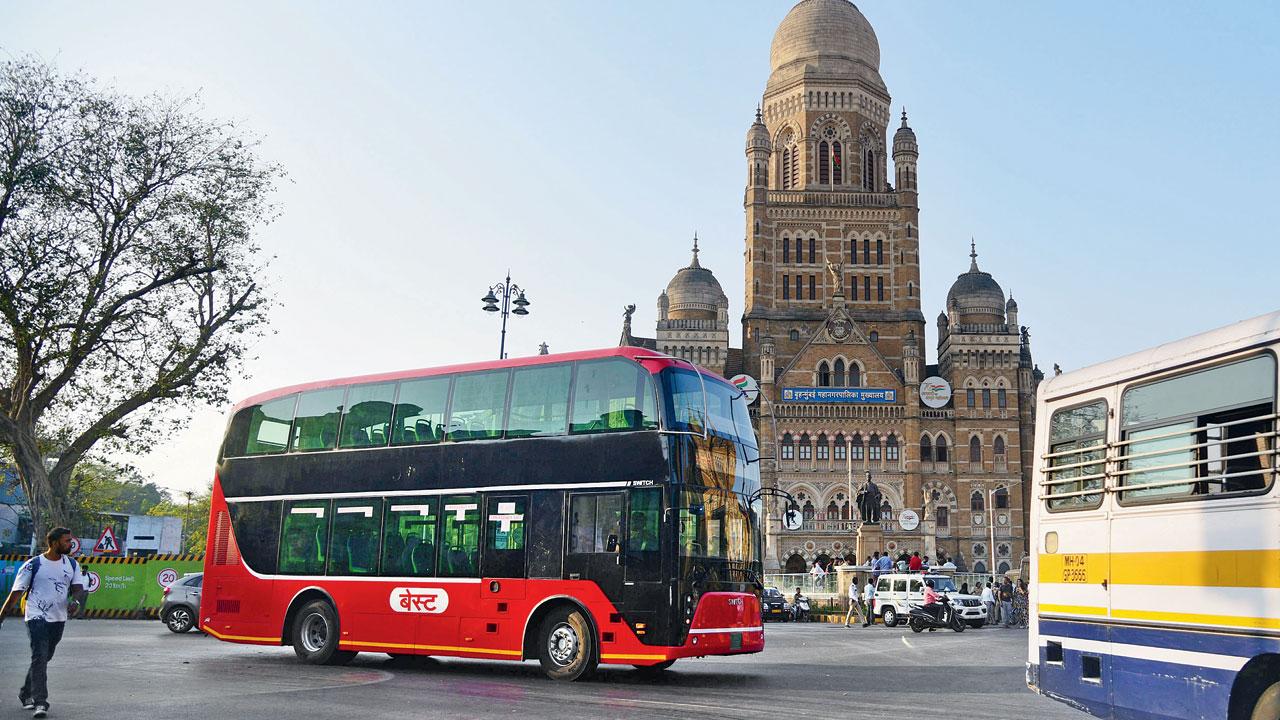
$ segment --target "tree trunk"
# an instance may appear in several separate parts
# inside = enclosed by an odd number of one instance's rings
[[[45,535],[51,527],[66,526],[70,519],[66,493],[69,471],[65,470],[52,477],[46,468],[33,432],[28,432],[20,424],[14,435],[12,446],[15,461],[32,518],[34,539],[37,548],[43,547]]]

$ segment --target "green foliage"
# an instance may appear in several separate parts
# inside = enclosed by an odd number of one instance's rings
[[[72,513],[72,523],[70,527],[79,534],[86,535],[96,531],[102,513],[147,514],[155,507],[169,499],[168,494],[153,483],[147,482],[135,472],[97,461],[83,461],[76,469],[68,488],[68,500]]]
[[[200,493],[191,493],[189,499],[185,493],[171,500],[167,499],[152,507],[146,514],[157,516],[177,516],[183,518],[183,530],[185,538],[184,552],[193,553],[205,553],[207,542],[208,519],[210,512],[211,490],[206,490]]]

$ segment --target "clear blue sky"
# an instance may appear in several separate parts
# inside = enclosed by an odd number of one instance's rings
[[[277,195],[284,215],[262,235],[282,307],[235,397],[295,381],[497,356],[498,324],[477,301],[510,268],[533,302],[529,317],[513,319],[508,337],[511,354],[532,354],[543,339],[556,351],[615,344],[625,303],[637,303],[637,333],[652,333],[656,295],[687,258],[694,229],[738,316],[742,309],[744,136],[767,78],[770,39],[791,2],[582,2],[431,3],[326,3],[21,3],[8,5],[0,31],[0,55],[37,54],[68,69],[80,68],[131,93],[200,93],[209,116],[234,119],[264,135],[262,154],[287,166],[292,178]],[[897,109],[905,104],[919,138],[924,303],[930,327],[956,274],[966,270],[969,236],[977,238],[981,265],[1017,297],[1039,366],[1070,369],[1278,308],[1280,193],[1280,4],[1160,2],[963,3],[871,1],[858,3],[880,37],[883,75]],[[136,462],[162,485],[183,489],[208,483],[226,408],[204,410],[163,449]]]

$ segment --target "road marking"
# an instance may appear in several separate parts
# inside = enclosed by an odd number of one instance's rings
[[[908,647],[908,648],[915,649],[913,645],[909,642],[905,636],[903,636],[899,639],[901,639],[902,643]]]

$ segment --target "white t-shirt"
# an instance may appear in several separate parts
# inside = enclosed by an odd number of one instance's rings
[[[986,603],[994,602],[994,596],[990,587],[988,586],[983,589],[981,596],[981,602]]]
[[[849,594],[850,598],[855,600],[859,599],[858,592],[858,584],[855,578],[851,583],[849,587]]]
[[[868,581],[864,588],[864,600],[872,600],[875,596],[875,587],[872,582]]]
[[[33,582],[31,577],[35,558],[30,559],[22,565],[17,574],[12,590],[17,591],[28,591],[25,616],[25,620],[40,619],[50,622],[65,622],[68,618],[67,613],[69,588],[73,585],[87,586],[83,573],[78,564],[73,566],[71,559],[65,556],[58,561],[51,561],[47,558],[41,557],[37,576]]]

